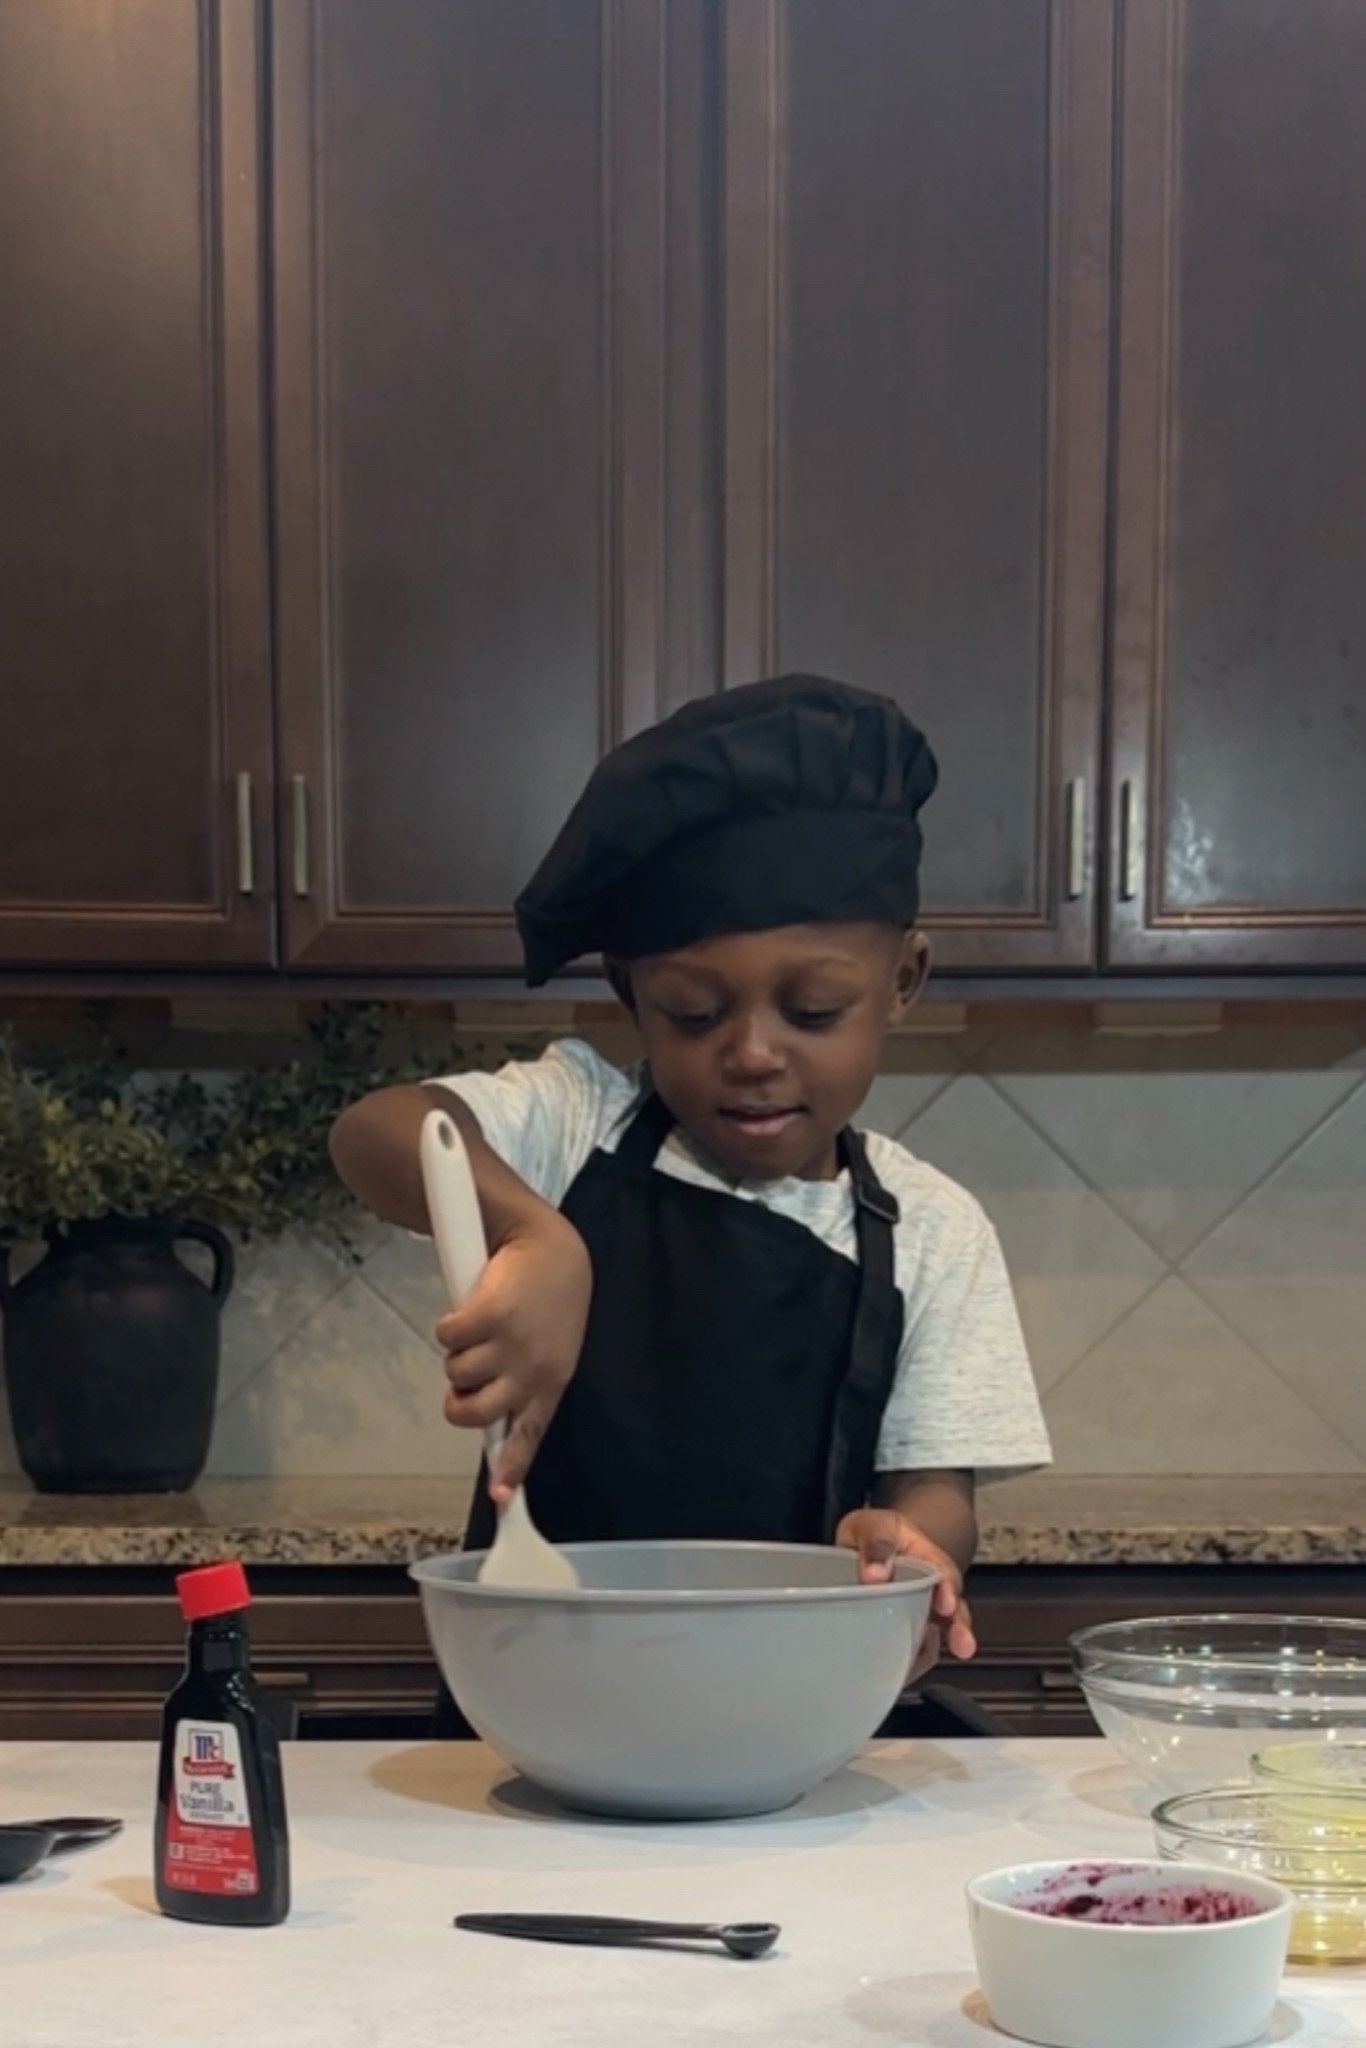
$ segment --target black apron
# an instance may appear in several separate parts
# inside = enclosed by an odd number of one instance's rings
[[[756,1202],[694,1185],[654,1167],[674,1120],[657,1095],[641,1104],[614,1154],[596,1149],[569,1189],[561,1208],[589,1247],[595,1290],[581,1359],[528,1475],[527,1496],[536,1524],[552,1542],[679,1538],[829,1542],[845,1514],[868,1503],[882,1415],[894,1383],[905,1311],[894,1273],[895,1200],[876,1180],[859,1134],[847,1129],[838,1143],[855,1202],[857,1264],[824,1243],[803,1225]],[[496,1519],[482,1471],[466,1536],[467,1549],[490,1544]],[[433,1730],[438,1736],[470,1733],[444,1689]]]

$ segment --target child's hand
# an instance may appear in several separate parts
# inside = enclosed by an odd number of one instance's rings
[[[456,1426],[482,1429],[504,1417],[513,1418],[490,1491],[494,1500],[503,1505],[523,1480],[579,1360],[591,1300],[592,1274],[588,1251],[575,1228],[548,1207],[543,1214],[509,1231],[491,1257],[482,1278],[461,1308],[444,1317],[436,1335],[447,1356],[446,1418]]]
[[[940,1637],[951,1655],[961,1660],[973,1658],[977,1648],[969,1607],[963,1596],[963,1574],[954,1560],[911,1521],[890,1509],[866,1508],[847,1515],[839,1526],[835,1542],[858,1553],[861,1580],[865,1583],[882,1583],[890,1579],[894,1559],[907,1556],[936,1567],[944,1575],[935,1590],[933,1612],[937,1626],[928,1631],[926,1647],[917,1661],[913,1677],[922,1675],[936,1661]]]

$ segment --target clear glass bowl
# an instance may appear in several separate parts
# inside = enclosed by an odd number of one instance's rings
[[[1366,1962],[1366,1794],[1360,1795],[1360,1812],[1352,1813],[1349,1792],[1326,1796],[1245,1786],[1178,1796],[1157,1806],[1153,1818],[1157,1848],[1165,1860],[1226,1866],[1281,1883],[1295,1898],[1289,1955],[1293,1961],[1324,1963]]]
[[[1213,1615],[1163,1618],[1107,1624],[1081,1631],[1070,1640],[1074,1663],[1087,1702],[1102,1732],[1156,1789],[1172,1794],[1248,1777],[1253,1755],[1280,1740],[1366,1737],[1366,1621],[1312,1617]]]

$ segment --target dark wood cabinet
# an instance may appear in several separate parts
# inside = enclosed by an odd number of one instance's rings
[[[1359,1566],[1083,1567],[982,1567],[970,1585],[981,1653],[971,1666],[945,1667],[942,1673],[1013,1735],[1090,1735],[1096,1731],[1072,1672],[1067,1641],[1075,1630],[1101,1621],[1180,1613],[1350,1614],[1361,1610],[1364,1574]],[[168,1569],[9,1566],[0,1571],[0,1740],[151,1739],[158,1733],[161,1704],[180,1673],[184,1636]],[[437,1683],[415,1590],[399,1567],[252,1566],[252,1634],[255,1671],[291,1728],[305,1738],[356,1737],[423,1738]]]
[[[185,1633],[169,1569],[6,1567],[0,1574],[0,1740],[153,1739],[159,1733],[161,1706],[183,1670]],[[380,1734],[398,1716],[416,1733],[432,1709],[435,1675],[414,1590],[398,1568],[251,1568],[253,1668],[268,1697],[284,1708],[300,1733],[330,1733],[360,1714]]]
[[[0,9],[0,794],[0,962],[268,965],[274,948],[269,630],[261,387],[257,9],[247,0],[8,1]]]
[[[915,0],[730,0],[724,11],[725,681],[796,668],[831,673],[893,694],[930,732],[944,781],[927,814],[924,892],[938,963],[951,968],[1090,966],[1096,947],[1094,835],[1101,701],[1108,353],[1112,12],[1107,0]]]
[[[1120,245],[1110,960],[1127,967],[1366,965],[1366,379],[1366,152],[1361,148],[1359,82],[1366,73],[1366,10],[1355,0],[1130,0],[1124,11]]]
[[[1366,384],[1366,157],[1355,142],[1366,27],[1360,0],[591,0],[587,0],[0,0],[0,716],[0,968],[291,969],[356,981],[517,968],[510,904],[603,749],[689,697],[785,669],[821,669],[892,692],[927,726],[945,770],[927,821],[926,906],[940,968],[969,973],[1366,968]]]
[[[704,6],[677,0],[276,0],[274,58],[276,363],[282,814],[288,959],[304,968],[429,969],[511,967],[520,960],[509,908],[602,750],[708,680],[713,573],[705,519]]]

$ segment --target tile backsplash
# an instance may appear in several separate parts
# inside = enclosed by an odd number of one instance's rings
[[[1112,1034],[1073,1022],[895,1039],[862,1121],[894,1136],[974,1190],[1000,1230],[1062,1469],[1071,1473],[1366,1473],[1366,1014],[1356,1022],[1228,1025],[1200,1033]],[[219,1475],[456,1473],[473,1469],[478,1445],[440,1419],[440,1369],[429,1337],[443,1303],[431,1250],[401,1233],[371,1227],[352,1263],[326,1243],[300,1238],[246,1248],[225,1320],[221,1400],[210,1469]],[[0,1415],[0,1472],[17,1469]]]

